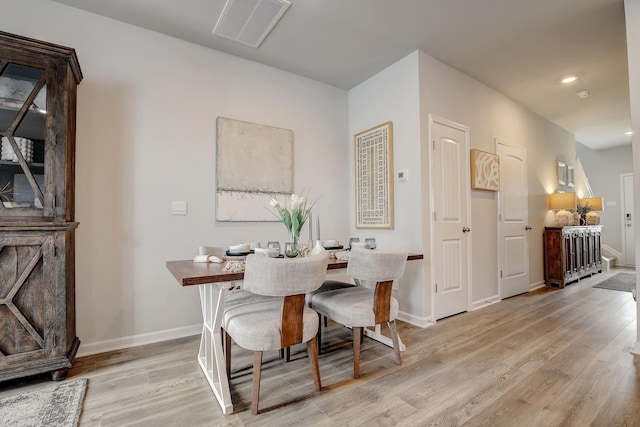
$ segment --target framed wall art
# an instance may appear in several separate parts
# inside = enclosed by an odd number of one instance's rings
[[[557,181],[558,185],[562,185],[563,186],[567,184],[566,178],[567,176],[567,165],[563,162],[557,161]]]
[[[471,188],[474,189],[492,191],[499,191],[500,187],[499,159],[498,155],[475,149],[470,149],[471,181]]]
[[[216,167],[216,221],[280,221],[268,208],[271,196],[289,196],[293,191],[293,131],[265,125],[218,117],[217,122]]]
[[[393,159],[392,122],[390,121],[354,135],[355,179],[356,228],[385,229],[394,229],[393,194]]]
[[[569,187],[573,187],[575,186],[574,179],[574,166],[568,165],[567,166],[566,185]]]

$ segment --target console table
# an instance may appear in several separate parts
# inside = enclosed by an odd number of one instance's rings
[[[564,288],[566,284],[576,281],[582,278],[602,271],[601,240],[602,226],[598,225],[587,226],[545,227],[544,240],[545,282],[547,286],[556,285],[560,288]]]

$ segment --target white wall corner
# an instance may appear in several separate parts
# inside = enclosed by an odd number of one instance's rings
[[[435,320],[431,316],[427,317],[420,317],[404,312],[400,311],[398,314],[397,319],[415,326],[422,328],[426,328],[435,325]]]
[[[76,357],[81,357],[111,351],[148,344],[191,336],[200,334],[202,330],[202,324],[197,324],[189,326],[142,334],[97,342],[91,343],[85,345],[81,344]]]

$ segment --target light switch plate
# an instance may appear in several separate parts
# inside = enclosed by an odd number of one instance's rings
[[[172,215],[187,215],[187,202],[185,201],[172,201],[171,207],[171,211]]]

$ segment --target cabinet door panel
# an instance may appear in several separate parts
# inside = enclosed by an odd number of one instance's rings
[[[25,238],[13,237],[0,237],[0,266],[0,352],[5,356],[29,355],[30,358],[37,357],[33,352],[42,353],[43,357],[51,351],[49,342],[55,322],[54,308],[55,282],[50,270],[53,236],[30,236]],[[4,359],[0,359],[1,367]]]

